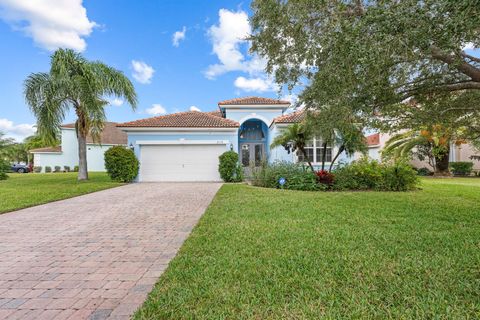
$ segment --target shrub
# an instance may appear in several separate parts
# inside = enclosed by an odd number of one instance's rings
[[[40,173],[42,171],[42,167],[40,166],[34,166],[33,171],[36,173]]]
[[[223,154],[219,156],[219,165],[218,169],[221,177],[225,182],[239,182],[243,180],[242,168],[239,162],[239,157],[237,153],[233,151],[228,151],[223,153]]]
[[[61,167],[59,166],[55,166],[54,168],[54,172],[58,173],[59,172],[61,171]]]
[[[0,180],[4,180],[8,179],[9,175],[8,177],[7,172],[9,172],[11,168],[8,162],[9,161],[3,160],[5,159],[0,159]]]
[[[77,165],[75,165],[73,170],[74,172],[78,172],[79,170],[79,166]]]
[[[64,171],[66,172],[70,172],[70,166],[64,166]]]
[[[426,167],[422,167],[422,168],[417,169],[417,175],[422,176],[429,176],[433,175],[433,172],[427,168]]]
[[[366,158],[362,158],[349,164],[339,168],[335,172],[335,179],[333,187],[338,190],[372,190],[395,191],[405,191],[415,189],[418,183],[417,173],[410,165],[405,162],[389,163],[385,163],[381,164],[377,161]]]
[[[329,186],[333,185],[335,177],[336,176],[332,173],[325,170],[320,170],[315,173],[317,177],[319,183]]]
[[[135,155],[133,151],[122,146],[114,146],[107,150],[104,155],[105,162],[105,166],[108,173],[112,180],[122,182],[130,182],[134,180],[138,173],[139,167],[139,162]]]
[[[346,165],[335,169],[335,181],[334,188],[340,190],[357,190],[380,189],[382,182],[382,172],[380,164],[376,161],[365,157]]]
[[[382,164],[382,173],[383,181],[381,187],[382,190],[391,191],[403,191],[414,190],[419,182],[418,180],[417,171],[405,162],[397,162],[390,164]]]
[[[311,191],[324,189],[327,187],[318,184],[316,175],[307,167],[303,165],[286,162],[278,162],[271,164],[264,164],[252,172],[253,179],[252,182],[253,185],[271,188],[281,188],[293,190],[300,190]],[[282,187],[279,182],[280,178],[285,178],[285,183]]]
[[[50,166],[46,166],[45,168],[45,172],[48,173],[49,173],[53,170],[52,169]]]
[[[473,167],[473,162],[451,162],[450,164],[450,168],[453,174],[457,176],[468,176],[471,174]]]

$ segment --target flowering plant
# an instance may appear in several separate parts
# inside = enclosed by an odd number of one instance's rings
[[[329,186],[333,185],[335,177],[335,175],[325,170],[320,170],[315,172],[316,176],[319,183],[324,184]]]

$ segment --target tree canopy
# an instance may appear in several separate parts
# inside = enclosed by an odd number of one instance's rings
[[[299,101],[322,103],[334,106],[349,106],[355,110],[371,113],[399,103],[409,98],[421,99],[432,94],[480,90],[480,58],[467,53],[466,48],[480,47],[480,0],[474,0],[396,0],[374,1],[348,0],[341,1],[319,0],[254,0],[252,4],[253,14],[252,51],[267,58],[267,71],[274,74],[277,82],[292,87],[299,84],[306,85]]]

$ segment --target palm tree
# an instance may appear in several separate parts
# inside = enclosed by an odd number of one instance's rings
[[[450,131],[442,126],[438,125],[420,130],[411,130],[394,135],[387,141],[381,156],[385,158],[391,157],[398,158],[405,158],[415,154],[421,160],[428,158],[430,164],[434,169],[436,175],[449,175],[449,164],[450,144],[452,140],[452,135]],[[456,140],[455,143],[462,143],[462,140]]]
[[[14,140],[10,138],[5,137],[5,135],[4,133],[0,131],[0,159],[7,160],[5,159],[9,158],[9,154],[11,146],[14,144]]]
[[[53,143],[57,136],[59,128],[69,110],[73,109],[77,117],[75,125],[78,143],[79,159],[79,165],[78,180],[88,180],[86,152],[86,139],[89,134],[97,141],[103,128],[106,117],[104,107],[109,103],[105,100],[105,96],[113,96],[125,99],[134,110],[136,108],[137,98],[135,90],[132,83],[122,72],[97,61],[88,61],[80,54],[68,49],[59,49],[51,57],[51,67],[49,73],[33,73],[25,80],[24,87],[25,98],[37,120],[37,133],[48,143]]]
[[[286,149],[288,153],[293,152],[297,150],[301,152],[308,164],[312,171],[315,172],[314,168],[311,162],[308,158],[306,153],[305,148],[307,142],[312,139],[312,130],[307,124],[302,122],[293,124],[287,127],[280,135],[276,136],[270,146],[271,149],[276,148],[274,147],[282,146]]]

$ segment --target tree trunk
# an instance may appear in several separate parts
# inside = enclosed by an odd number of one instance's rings
[[[449,168],[449,151],[447,151],[447,152],[440,156],[436,156],[435,159],[435,175],[438,176],[448,176],[450,175]]]
[[[315,173],[315,170],[310,160],[309,160],[305,151],[303,148],[299,148],[302,153],[304,158],[307,162],[313,173]]]
[[[87,164],[87,152],[86,139],[86,135],[82,133],[79,131],[77,134],[78,143],[79,163],[78,179],[79,181],[86,180],[88,179]]]
[[[329,171],[330,173],[332,169],[335,162],[340,155],[345,149],[344,145],[341,145],[338,150],[334,158],[333,158],[329,167]]]
[[[326,155],[327,147],[327,143],[323,143],[322,158],[322,163],[321,170],[324,171],[325,165]]]

